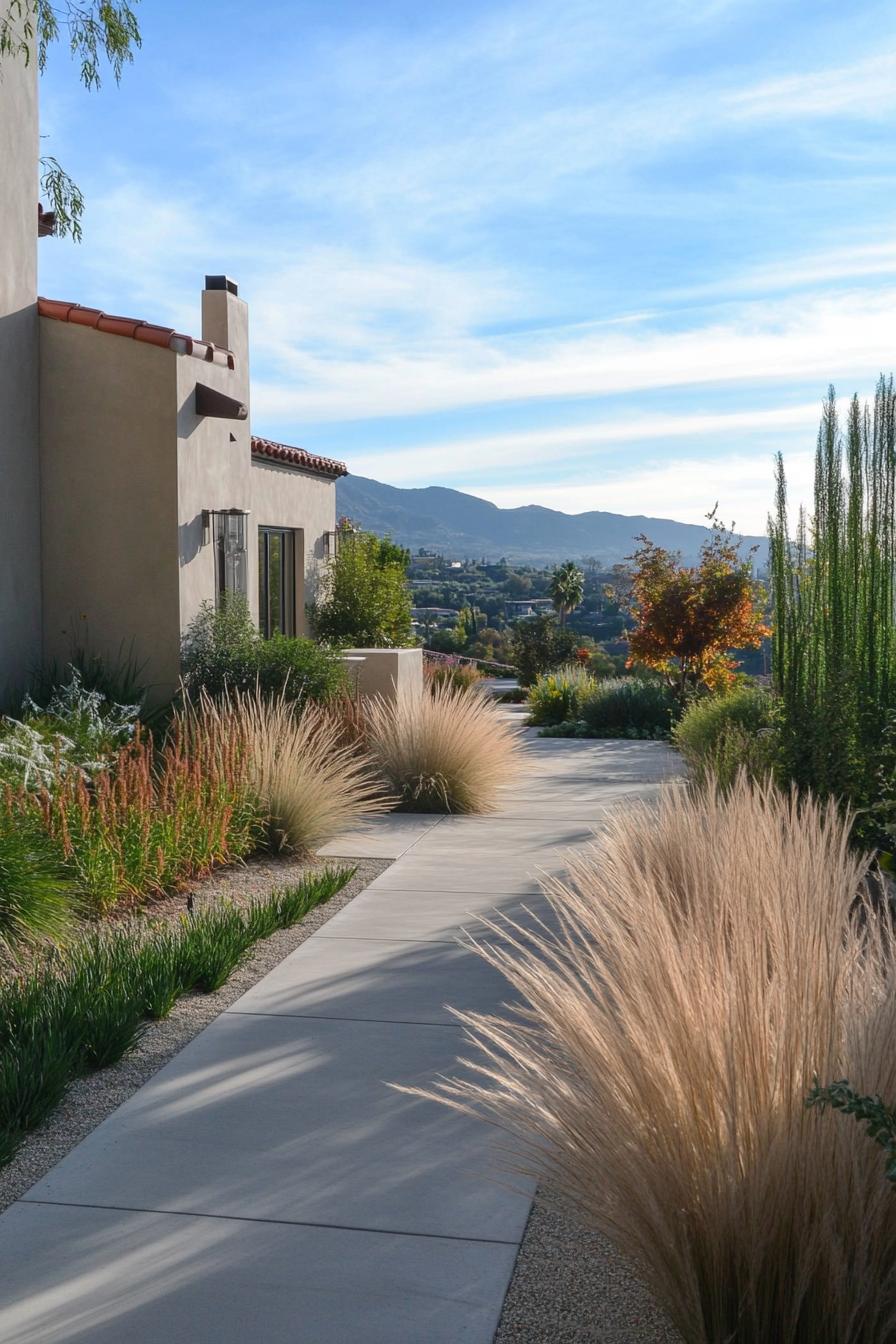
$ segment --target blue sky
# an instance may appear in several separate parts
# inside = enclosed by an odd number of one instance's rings
[[[62,48],[54,51],[41,88],[44,151],[60,158],[87,195],[84,243],[46,239],[40,246],[42,293],[199,332],[198,295],[204,273],[229,272],[250,304],[254,431],[346,460],[352,471],[398,485],[446,484],[507,505],[539,503],[573,512],[594,508],[699,521],[714,504],[743,531],[762,531],[771,497],[772,453],[784,450],[794,498],[807,495],[820,402],[830,381],[845,395],[870,392],[878,373],[896,364],[896,9],[891,3],[709,0],[538,0],[454,0],[450,6],[401,1],[143,0],[138,9],[145,44],[121,83],[86,94]]]

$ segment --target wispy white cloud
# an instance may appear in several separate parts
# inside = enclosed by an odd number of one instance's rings
[[[581,425],[545,428],[493,435],[418,442],[402,450],[352,454],[351,468],[355,474],[382,476],[395,485],[422,485],[436,478],[448,485],[493,471],[502,481],[525,466],[550,464],[553,474],[566,469],[576,470],[576,486],[555,488],[574,491],[582,484],[582,458],[589,462],[589,475],[606,473],[605,456],[625,444],[652,444],[659,440],[731,439],[765,435],[799,435],[811,441],[820,411],[818,402],[768,409],[696,414],[632,415],[625,419],[610,418]],[[531,489],[529,482],[517,490]]]
[[[807,118],[829,118],[850,115],[879,120],[889,117],[896,106],[896,49],[845,64],[834,65],[816,70],[758,82],[752,86],[731,92],[725,100],[725,110],[731,117],[757,120]]]
[[[815,381],[823,386],[831,377],[869,380],[890,348],[896,286],[876,288],[873,294],[857,292],[744,305],[686,329],[575,326],[569,332],[484,338],[470,332],[464,336],[407,343],[391,340],[359,357],[347,352],[322,358],[311,340],[298,333],[295,340],[267,346],[263,329],[259,341],[278,370],[277,380],[263,379],[255,388],[255,404],[280,422],[290,418],[307,421],[408,415],[503,402],[596,397],[665,388],[730,387]]]

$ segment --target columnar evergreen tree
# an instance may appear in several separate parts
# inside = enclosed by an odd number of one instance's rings
[[[816,451],[814,511],[810,521],[801,511],[794,539],[789,531],[785,472],[779,454],[775,514],[770,520],[770,562],[774,611],[773,675],[782,710],[781,734],[784,770],[800,785],[847,798],[860,808],[876,808],[891,784],[896,728],[894,581],[896,574],[896,532],[893,525],[896,500],[896,395],[892,379],[880,378],[872,407],[862,407],[855,396],[851,402],[845,432],[841,432],[833,387],[824,406]],[[880,838],[878,822],[866,813],[859,826],[868,837]]]

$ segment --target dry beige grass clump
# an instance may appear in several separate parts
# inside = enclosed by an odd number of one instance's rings
[[[339,726],[323,707],[307,703],[300,712],[284,695],[270,699],[257,691],[214,700],[204,694],[192,712],[210,722],[222,741],[233,740],[243,743],[251,786],[266,817],[272,846],[301,852],[315,850],[345,830],[351,829],[366,817],[390,810],[394,804],[366,758],[344,740]]]
[[[611,820],[599,849],[575,858],[566,880],[548,887],[560,928],[528,942],[521,932],[482,951],[506,976],[525,1002],[521,1021],[463,1016],[472,1038],[484,1049],[470,1078],[440,1084],[440,1100],[483,1114],[522,1137],[530,1164],[632,1259],[689,1344],[883,1344],[896,1339],[896,1194],[884,1178],[882,1152],[853,1121],[804,1107],[812,1083],[846,1078],[861,1091],[896,1102],[896,1002],[891,925],[863,893],[868,861],[848,848],[848,824],[834,808],[751,785],[742,776],[725,795],[669,790],[656,812],[639,805]]]
[[[407,810],[477,814],[495,809],[500,788],[521,768],[523,750],[521,733],[502,713],[501,707],[488,697],[445,683],[433,686],[430,694],[401,693],[394,701],[374,700],[368,708],[367,750],[389,786]]]

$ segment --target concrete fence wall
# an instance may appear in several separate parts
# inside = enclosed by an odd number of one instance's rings
[[[422,649],[353,648],[345,651],[351,678],[362,696],[371,697],[379,695],[390,701],[403,693],[423,695],[423,666]]]

